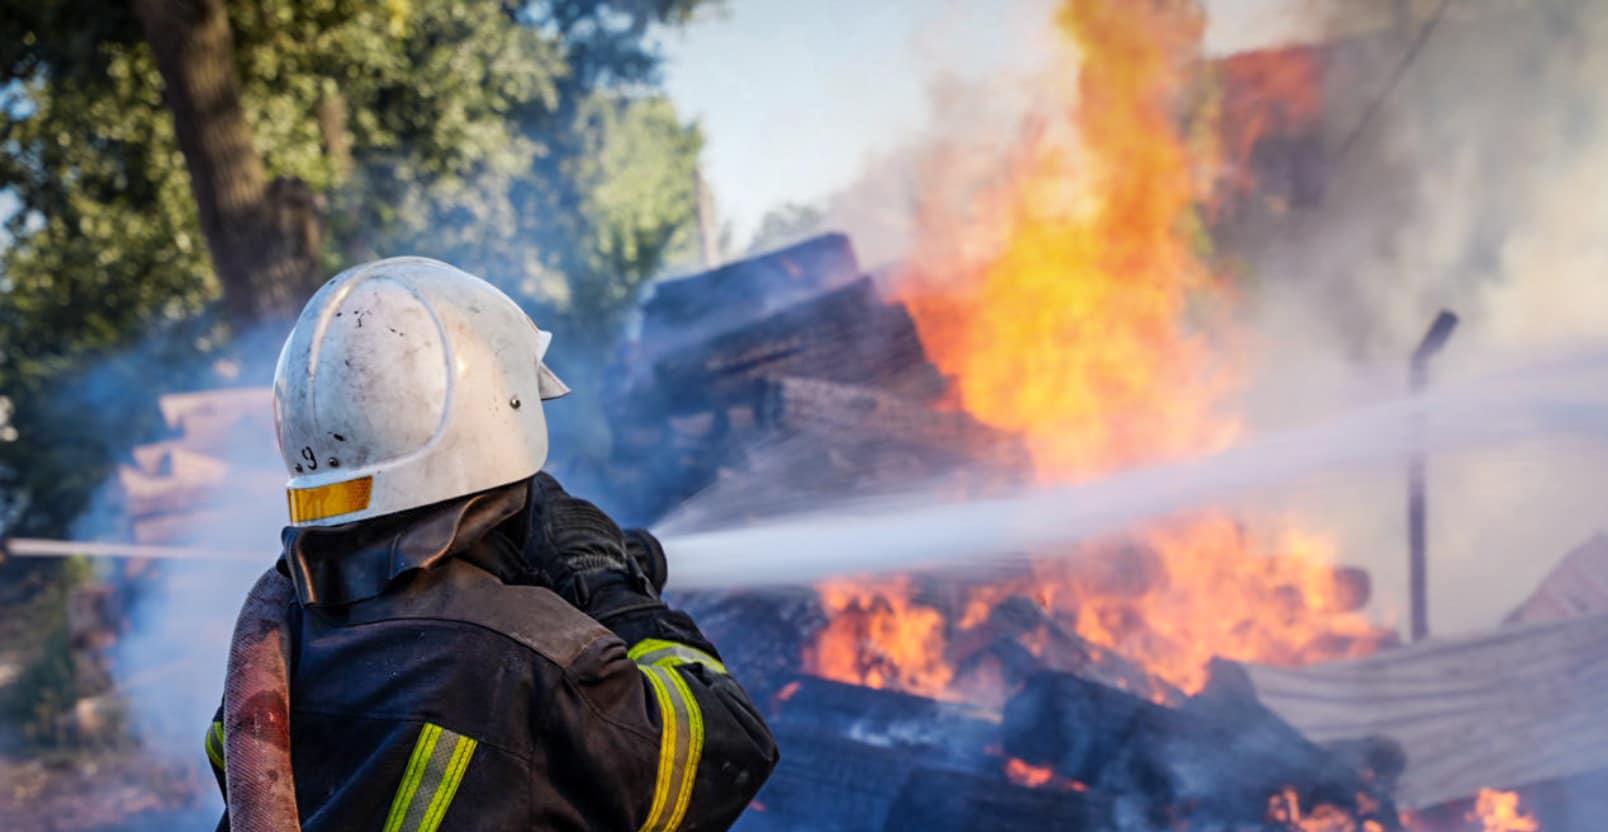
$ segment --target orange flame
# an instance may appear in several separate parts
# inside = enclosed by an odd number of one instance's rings
[[[1260,143],[1270,137],[1302,136],[1316,127],[1322,112],[1323,103],[1320,59],[1313,49],[1304,46],[1284,49],[1249,52],[1231,56],[1222,61],[1223,93],[1221,104],[1221,136],[1229,163],[1224,168],[1222,185],[1241,195],[1255,189],[1257,183],[1251,165]]]
[[[954,673],[945,659],[945,623],[938,611],[909,601],[909,578],[899,577],[885,581],[865,584],[836,580],[817,586],[821,601],[830,621],[804,657],[806,667],[824,677],[879,688],[889,687],[932,696],[943,695]]]
[[[948,216],[944,203],[924,206],[922,247],[908,269],[902,299],[912,312],[931,360],[954,377],[956,403],[982,422],[1023,436],[1041,473],[1057,479],[1084,478],[1134,463],[1222,448],[1234,434],[1235,424],[1213,412],[1229,368],[1185,321],[1191,305],[1222,290],[1202,261],[1195,204],[1206,195],[1178,123],[1179,60],[1191,57],[1203,20],[1187,4],[1069,3],[1060,18],[1083,51],[1080,100],[1063,124],[1041,125],[1029,132],[1001,186],[982,196],[965,216]]]
[[[1011,783],[1032,788],[1039,788],[1047,786],[1067,791],[1085,792],[1089,789],[1086,784],[1060,775],[1050,766],[1038,766],[1017,758],[1008,758],[1004,769],[1006,777]]]
[[[1519,805],[1520,799],[1518,793],[1486,788],[1478,793],[1474,809],[1468,816],[1468,820],[1478,820],[1481,824],[1481,832],[1539,832],[1541,826],[1536,819],[1520,811]]]
[[[1011,758],[1007,762],[1005,771],[1008,779],[1015,784],[1036,788],[1040,787],[1050,782],[1056,776],[1053,768],[1046,766],[1036,766],[1016,758]]]
[[[1383,832],[1383,825],[1376,821],[1368,820],[1359,822],[1347,811],[1326,803],[1320,803],[1307,811],[1303,810],[1299,794],[1296,789],[1287,787],[1281,793],[1270,798],[1267,816],[1268,820],[1282,825],[1287,829],[1303,832]]]
[[[932,361],[953,379],[951,403],[981,422],[1022,437],[1041,480],[1077,481],[1127,466],[1221,450],[1235,439],[1241,426],[1223,407],[1237,381],[1231,291],[1215,273],[1201,215],[1223,175],[1222,151],[1249,154],[1258,134],[1314,119],[1317,107],[1315,66],[1298,54],[1294,68],[1276,72],[1281,53],[1269,53],[1224,73],[1264,92],[1271,115],[1227,132],[1220,121],[1230,109],[1241,122],[1255,114],[1254,96],[1229,96],[1227,105],[1207,93],[1198,53],[1205,17],[1189,0],[1141,3],[1083,0],[1065,3],[1058,20],[1081,57],[1075,96],[1029,129],[993,184],[960,201],[943,168],[932,172],[929,202],[921,207],[918,255],[907,265],[899,290]],[[946,652],[952,639],[987,622],[992,607],[1009,596],[1025,596],[1087,642],[1138,662],[1151,673],[1191,693],[1202,686],[1210,657],[1289,664],[1360,655],[1376,649],[1388,636],[1356,611],[1365,599],[1345,598],[1326,539],[1290,530],[1272,539],[1251,534],[1226,514],[1207,513],[1141,531],[1122,543],[1085,547],[1085,557],[1037,562],[1028,576],[978,588],[964,605],[936,605],[911,598],[907,582],[831,583],[821,588],[831,622],[806,660],[809,669],[831,678],[934,695],[958,695]],[[1031,652],[1042,655],[1051,639],[1042,629],[1018,637]]]

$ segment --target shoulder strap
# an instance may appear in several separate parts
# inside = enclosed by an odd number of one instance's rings
[[[428,619],[465,622],[495,630],[567,669],[583,651],[600,639],[615,637],[612,632],[544,587],[505,584],[491,574],[460,558],[449,558],[430,568],[418,572],[410,581],[380,597],[354,606],[344,618],[345,623],[360,624],[387,620]]]

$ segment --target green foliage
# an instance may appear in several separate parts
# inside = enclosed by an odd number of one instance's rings
[[[703,139],[697,130],[680,123],[672,106],[665,99],[625,99],[595,94],[578,113],[576,132],[585,144],[571,162],[568,179],[578,184],[583,195],[580,211],[570,215],[581,225],[573,233],[583,243],[575,250],[576,262],[565,264],[567,272],[582,278],[571,282],[571,316],[583,320],[604,320],[630,302],[659,265],[676,253],[691,255],[696,242],[697,162]]]
[[[559,0],[529,5],[438,0],[255,0],[228,4],[244,107],[269,177],[304,182],[321,204],[325,265],[329,272],[358,259],[409,253],[437,256],[484,275],[521,298],[572,344],[598,350],[611,339],[637,289],[690,241],[695,201],[693,174],[702,139],[657,92],[652,26],[685,23],[707,0]],[[107,400],[106,385],[125,391],[118,415],[144,410],[156,393],[194,379],[207,354],[227,348],[228,334],[217,321],[218,289],[149,47],[127,3],[104,0],[0,0],[0,189],[17,202],[0,239],[0,408],[13,411],[0,420],[0,496],[34,533],[61,532],[106,470],[109,449],[147,434],[155,425],[84,418],[82,399]],[[142,365],[117,364],[86,387],[84,370],[139,342]]]
[[[6,652],[26,663],[13,683],[0,688],[0,724],[16,730],[24,741],[37,746],[59,744],[67,739],[66,719],[79,695],[69,636],[65,600],[68,593],[89,577],[89,565],[81,559],[73,559],[62,564],[48,588],[8,614],[18,616],[17,626],[8,629]]]
[[[787,203],[768,211],[763,217],[748,246],[748,254],[754,254],[782,247],[821,232],[824,228],[825,214],[821,208],[812,205],[796,203]]]

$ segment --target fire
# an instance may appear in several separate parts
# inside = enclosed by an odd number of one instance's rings
[[[1195,207],[1207,194],[1177,122],[1179,55],[1190,56],[1204,21],[1184,4],[1068,3],[1060,19],[1083,51],[1078,102],[1064,120],[1030,131],[1002,185],[983,195],[969,216],[947,216],[944,205],[926,206],[923,244],[906,277],[904,296],[931,359],[954,379],[956,404],[983,422],[1022,436],[1043,476],[1056,479],[1083,479],[1134,463],[1221,449],[1233,437],[1237,424],[1215,412],[1219,396],[1227,390],[1226,363],[1187,321],[1193,305],[1223,296],[1223,288],[1202,262]]]
[[[945,659],[944,619],[936,610],[911,602],[908,577],[898,577],[885,582],[857,583],[836,580],[817,587],[829,622],[805,657],[805,664],[821,676],[880,688],[889,687],[932,696],[943,695],[954,673]]]
[[[1032,788],[1041,788],[1047,786],[1069,791],[1084,792],[1088,790],[1087,784],[1064,777],[1054,771],[1053,767],[1035,765],[1017,758],[1008,758],[1004,770],[1007,780],[1015,784]]]
[[[1221,131],[1225,155],[1229,161],[1223,172],[1222,186],[1238,195],[1244,195],[1254,190],[1258,183],[1249,165],[1263,140],[1272,137],[1300,136],[1318,123],[1323,104],[1320,61],[1312,49],[1300,47],[1250,52],[1231,56],[1221,63],[1224,91],[1221,103]],[[1284,149],[1275,141],[1270,146],[1274,153]]]
[[[1539,832],[1541,827],[1536,819],[1521,812],[1519,808],[1520,797],[1517,793],[1486,788],[1479,791],[1474,809],[1468,816],[1469,820],[1478,820],[1481,824],[1481,832]]]
[[[1251,125],[1252,106],[1244,97],[1211,95],[1198,55],[1205,17],[1194,2],[1065,2],[1057,21],[1078,51],[1076,90],[1047,117],[1031,124],[1000,175],[965,201],[939,198],[958,191],[935,170],[930,203],[921,207],[918,254],[908,264],[899,289],[930,357],[953,381],[951,405],[1023,439],[1039,479],[1060,482],[1092,478],[1124,467],[1222,450],[1242,429],[1226,406],[1238,383],[1232,289],[1217,273],[1202,217],[1228,176],[1222,153],[1249,154],[1256,135],[1314,119],[1316,74],[1309,62],[1278,72],[1278,52],[1230,69],[1281,102]],[[1360,655],[1376,648],[1387,636],[1364,617],[1336,579],[1329,541],[1300,531],[1254,535],[1225,513],[1204,513],[1153,527],[1071,558],[1043,559],[1026,575],[979,588],[954,615],[911,597],[908,581],[827,584],[820,589],[831,621],[805,662],[813,672],[846,681],[944,696],[956,679],[945,654],[952,639],[986,622],[993,606],[1010,596],[1026,596],[1091,646],[1109,649],[1189,693],[1201,688],[1210,657],[1289,664]],[[1023,645],[1039,654],[1046,635],[1039,631]],[[1230,110],[1240,122],[1231,132],[1220,122]]]
[[[1300,832],[1383,832],[1383,826],[1376,821],[1368,820],[1359,823],[1349,812],[1329,804],[1320,803],[1308,811],[1303,811],[1299,794],[1294,788],[1286,788],[1283,792],[1269,799],[1267,820],[1280,824],[1283,828]]]
[[[1284,664],[1366,655],[1377,648],[1386,635],[1360,614],[1332,611],[1343,606],[1329,563],[1333,556],[1329,541],[1289,529],[1270,547],[1249,539],[1246,530],[1225,515],[1213,514],[1146,531],[1142,535],[1161,563],[1154,585],[1139,593],[1073,593],[1070,602],[1077,611],[1077,632],[1088,640],[1144,662],[1147,670],[1190,692],[1204,685],[1206,664],[1214,657]]]
[[[1006,770],[1007,779],[1016,784],[1035,788],[1040,787],[1050,782],[1056,776],[1053,768],[1046,766],[1036,766],[1019,759],[1013,758],[1007,761]]]

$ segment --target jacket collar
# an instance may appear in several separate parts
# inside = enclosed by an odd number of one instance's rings
[[[517,550],[509,542],[497,541],[500,545],[475,547],[501,524],[522,513],[529,495],[528,483],[523,481],[402,513],[331,527],[284,528],[282,567],[288,574],[303,606],[337,606],[376,597],[399,578],[415,570],[429,570],[450,558],[461,555],[510,584],[522,576],[523,566]]]

